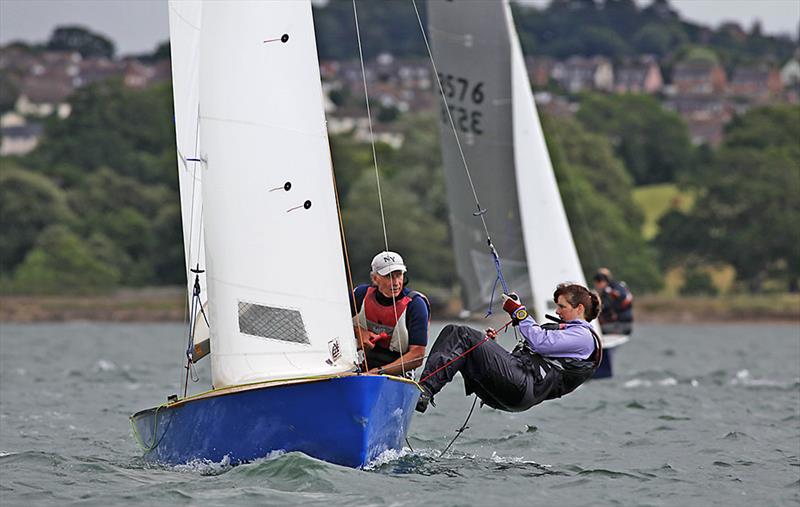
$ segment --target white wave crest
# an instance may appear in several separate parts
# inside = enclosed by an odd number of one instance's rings
[[[199,473],[202,475],[218,475],[227,471],[232,467],[229,455],[225,455],[218,463],[207,459],[198,459],[190,461],[185,464],[175,465],[173,468],[177,471],[184,472]]]
[[[386,464],[402,458],[410,454],[411,450],[405,447],[401,449],[388,449],[384,451],[362,468],[365,470],[372,470],[380,467]]]
[[[666,378],[654,381],[652,380],[635,378],[627,381],[624,383],[624,387],[630,389],[643,387],[647,388],[655,386],[661,386],[668,387],[675,386],[679,384],[678,380],[673,377],[666,377]],[[695,386],[695,380],[691,385]]]
[[[800,378],[795,378],[790,381],[785,381],[766,378],[753,378],[747,369],[744,369],[737,372],[735,378],[730,380],[730,385],[739,385],[747,387],[777,387],[782,388],[791,387],[800,384]]]

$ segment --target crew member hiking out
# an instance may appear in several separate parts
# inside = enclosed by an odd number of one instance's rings
[[[357,343],[364,350],[370,373],[401,375],[419,367],[422,363],[427,345],[430,309],[427,298],[421,293],[409,290],[406,286],[406,267],[401,256],[395,252],[385,251],[374,256],[371,266],[371,285],[360,285],[354,289],[353,296],[355,306],[352,310]]]
[[[610,271],[606,268],[600,268],[593,278],[594,288],[601,295],[602,310],[599,316],[599,323],[604,334],[631,334],[633,321],[633,294],[624,282],[614,280]]]
[[[500,410],[516,412],[526,410],[544,401],[561,397],[571,392],[592,376],[602,358],[601,343],[589,324],[600,312],[600,300],[597,294],[578,284],[561,284],[556,288],[553,298],[557,306],[556,312],[563,321],[559,324],[538,324],[514,294],[504,296],[503,309],[511,315],[513,324],[518,327],[524,341],[511,353],[493,340],[498,333],[490,328],[484,333],[466,326],[448,324],[439,335],[431,350],[420,380],[423,392],[415,409],[423,413],[435,395],[460,372],[463,376],[467,395],[474,393],[487,405]]]

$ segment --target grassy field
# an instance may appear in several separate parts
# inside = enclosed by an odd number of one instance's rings
[[[668,211],[676,208],[686,212],[691,208],[694,202],[694,197],[692,193],[679,190],[675,184],[667,183],[636,187],[633,193],[634,200],[643,211],[645,215],[645,221],[642,232],[646,240],[652,239],[658,232],[657,221]]]
[[[776,293],[774,294],[735,294],[716,296],[679,297],[656,295],[646,295],[635,299],[636,319],[641,322],[736,322],[751,321],[791,322],[796,323],[800,322],[800,294]]]

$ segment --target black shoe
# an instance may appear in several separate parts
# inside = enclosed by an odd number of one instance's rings
[[[421,386],[422,390],[415,408],[417,412],[424,413],[427,409],[429,404],[435,407],[436,406],[433,400],[433,396],[428,388],[424,386]]]

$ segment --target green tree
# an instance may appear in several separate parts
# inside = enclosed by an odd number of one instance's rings
[[[450,287],[455,281],[451,243],[447,219],[447,209],[436,118],[430,114],[418,115],[404,115],[398,121],[405,140],[402,147],[396,150],[384,145],[379,145],[378,157],[383,201],[389,247],[402,253],[411,270],[411,276],[424,287]],[[351,136],[337,136],[332,139],[332,148],[351,265],[356,281],[366,281],[372,256],[385,247],[371,149],[368,144],[354,142]]]
[[[578,122],[545,117],[543,124],[559,187],[579,255],[588,279],[599,266],[609,267],[618,278],[626,280],[634,291],[651,291],[660,288],[662,281],[655,252],[645,241],[640,233],[643,215],[633,201],[631,181],[622,164],[613,154],[610,144],[604,137],[586,132]]]
[[[101,261],[94,256],[91,250],[78,236],[62,225],[54,225],[44,230],[37,239],[36,246],[27,255],[14,274],[12,285],[15,291],[27,293],[79,293],[94,292],[113,288],[120,279],[120,273],[116,268]]]
[[[168,202],[160,208],[152,224],[155,248],[152,256],[155,278],[160,283],[165,284],[178,285],[186,283],[184,252],[182,239],[183,235],[180,205],[176,198],[173,202]]]
[[[453,283],[452,270],[443,267],[453,265],[452,249],[449,240],[446,222],[436,219],[424,210],[415,194],[390,180],[385,180],[382,194],[389,248],[401,252],[410,270],[410,277],[423,283],[443,287]],[[355,184],[345,205],[343,216],[351,267],[356,281],[366,281],[372,256],[384,249],[384,241],[380,210],[373,176],[365,173]]]
[[[405,57],[411,55],[421,56],[425,54],[425,48],[413,5],[409,2],[388,1],[384,2],[362,2],[357,2],[360,31],[365,59],[371,59],[381,53],[390,53],[399,57]],[[322,60],[330,59],[345,60],[358,58],[358,49],[354,22],[353,3],[348,0],[332,0],[325,3],[315,3],[314,8],[315,30],[319,55]],[[426,1],[420,0],[416,4],[425,27],[427,26]]]
[[[67,51],[77,51],[84,57],[100,57],[113,58],[115,50],[113,42],[104,36],[94,33],[80,26],[62,26],[55,29],[50,38],[46,46],[48,50]]]
[[[331,151],[337,189],[340,201],[345,202],[352,186],[361,176],[365,172],[371,172],[374,179],[374,167],[372,151],[368,145],[355,139],[352,132],[344,134],[339,134],[330,136]],[[393,150],[388,144],[377,142],[376,147],[377,160],[382,164]]]
[[[120,174],[147,183],[163,183],[177,189],[176,164],[171,90],[169,85],[157,86],[141,91],[128,90],[117,79],[99,82],[78,90],[71,98],[72,114],[66,119],[53,118],[46,124],[43,141],[26,159],[26,163],[32,168],[57,178],[68,185],[76,185],[84,175],[103,167],[111,167]]]
[[[0,172],[0,272],[7,274],[12,272],[33,246],[41,231],[50,225],[69,222],[74,218],[68,207],[66,194],[47,178],[16,166],[8,160],[3,160]]]
[[[158,241],[157,233],[163,233],[162,229],[168,227],[159,216],[165,203],[178,203],[178,197],[174,192],[162,186],[150,186],[144,185],[131,178],[122,177],[106,167],[86,177],[80,185],[69,191],[69,203],[80,219],[75,229],[87,238],[94,233],[101,234],[110,240],[122,254],[114,264],[121,272],[123,282],[133,284],[153,283],[159,281],[155,276],[156,264],[160,262],[162,254],[181,241],[180,228],[171,242],[165,244]],[[161,240],[170,241],[162,235]],[[155,220],[157,227],[152,226]],[[180,267],[179,274],[184,272]]]
[[[676,47],[680,47],[688,42],[688,37],[685,32],[679,25],[669,24],[665,24],[662,22],[654,22],[647,24],[636,31],[633,37],[633,43],[637,51],[641,54],[650,54],[660,56],[664,56],[672,52]]]
[[[800,106],[775,106],[752,111],[732,122],[727,129],[725,141],[714,157],[714,163],[705,171],[696,175],[692,182],[700,196],[690,213],[673,212],[663,217],[659,224],[660,232],[656,240],[666,265],[700,261],[726,263],[735,267],[737,278],[752,291],[760,291],[765,281],[771,279],[782,281],[789,290],[797,291],[800,280],[800,142]]]
[[[708,272],[703,270],[696,266],[691,266],[687,268],[684,277],[684,283],[680,290],[681,295],[717,295],[719,291],[714,285],[711,277]]]
[[[15,82],[7,72],[0,73],[0,114],[13,110],[19,95],[19,90],[17,85]]]
[[[608,136],[614,144],[615,152],[623,161],[637,184],[648,184],[674,181],[678,174],[693,168],[694,149],[691,144],[687,126],[677,114],[663,109],[655,98],[644,95],[622,95],[608,96],[596,94],[588,94],[583,97],[577,116],[588,130],[602,133]]]

